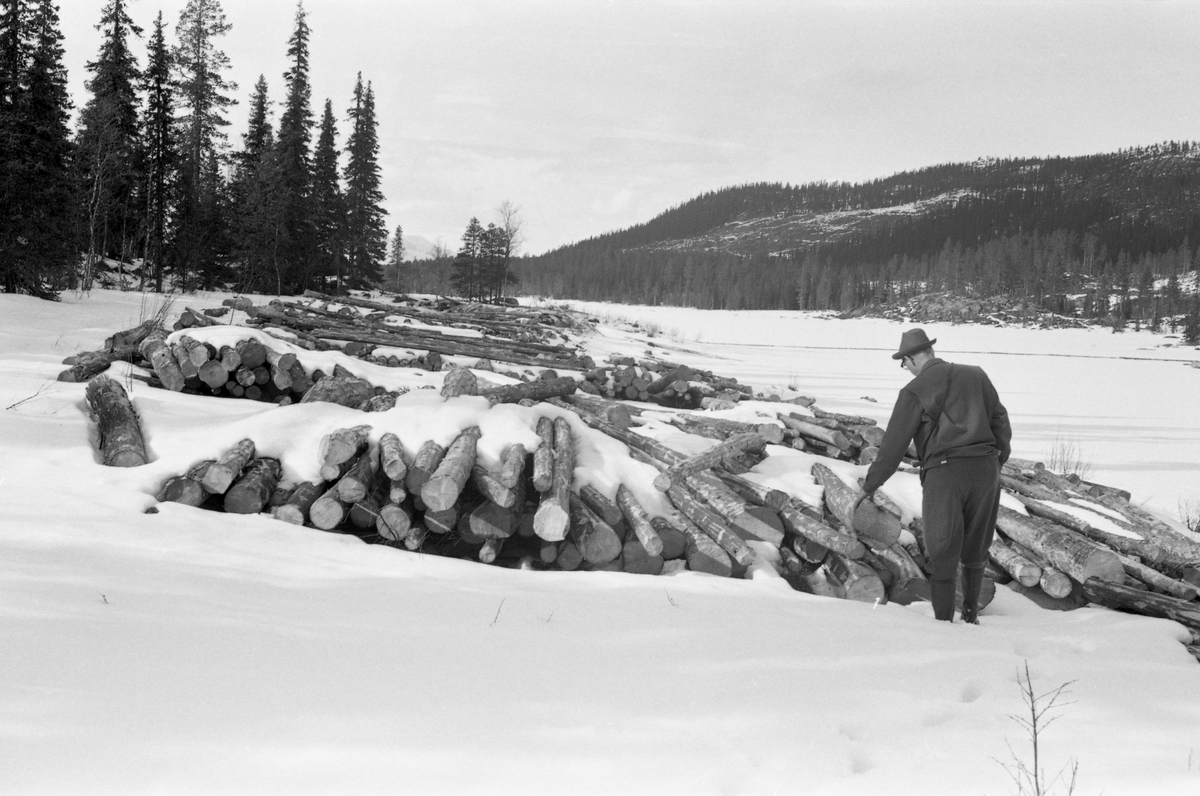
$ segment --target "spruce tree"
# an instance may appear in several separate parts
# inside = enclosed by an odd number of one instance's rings
[[[231,29],[218,0],[188,0],[177,25],[178,43],[172,53],[179,78],[178,100],[182,115],[177,118],[180,153],[179,188],[175,222],[175,236],[182,289],[193,287],[193,278],[206,287],[222,277],[226,244],[225,203],[220,167],[227,139],[224,129],[229,123],[225,116],[226,109],[235,102],[227,94],[236,90],[236,84],[226,80],[222,73],[229,68],[229,59],[216,45],[216,40]]]
[[[373,92],[370,82],[364,88],[360,72],[355,86],[353,104],[349,111],[351,130],[347,144],[348,161],[345,173],[347,216],[346,248],[347,286],[362,288],[380,280],[380,264],[385,257],[387,237],[381,204],[384,198],[380,190],[380,172],[378,164],[378,145]]]
[[[401,277],[404,249],[404,241],[402,225],[397,225],[392,238],[387,267],[385,278],[390,276],[396,292],[401,292]]]
[[[137,244],[140,215],[136,198],[142,165],[137,86],[141,76],[129,42],[143,32],[127,14],[125,0],[112,0],[104,6],[97,29],[103,34],[99,57],[86,65],[92,76],[86,86],[92,96],[81,111],[77,151],[79,186],[82,198],[87,254],[83,283],[85,289],[90,288],[93,265],[98,257],[112,257],[126,262],[132,260]]]
[[[163,291],[164,265],[167,255],[168,222],[172,206],[171,190],[178,165],[178,156],[174,131],[174,100],[171,73],[172,68],[171,53],[167,46],[162,11],[158,12],[148,49],[148,61],[142,84],[146,95],[145,114],[142,125],[144,158],[143,221],[145,232],[143,256],[153,275],[155,291]]]
[[[452,263],[451,285],[457,294],[469,300],[473,300],[481,297],[483,288],[483,264],[482,260],[484,231],[477,218],[472,217],[462,237],[462,244]]]
[[[312,268],[314,241],[313,216],[311,198],[311,166],[310,153],[313,119],[310,108],[311,94],[308,46],[310,31],[302,3],[297,3],[294,30],[287,50],[290,66],[284,77],[286,85],[286,97],[277,140],[278,158],[278,192],[276,199],[280,205],[279,213],[283,221],[283,234],[279,254],[285,264],[284,283],[288,292],[299,292],[307,287]]]
[[[238,289],[245,292],[264,292],[271,290],[282,293],[281,259],[279,253],[282,226],[280,218],[281,203],[277,200],[280,167],[279,157],[269,116],[268,87],[264,76],[260,76],[250,101],[250,111],[247,130],[243,137],[243,149],[234,156],[236,166],[229,192],[232,206],[232,254],[240,266],[237,283]]]
[[[333,278],[339,291],[341,287],[346,217],[345,200],[339,182],[339,157],[336,140],[337,130],[331,101],[326,99],[313,164],[312,199],[315,243],[317,254],[314,276],[315,281],[324,287],[327,280]]]
[[[24,292],[53,299],[71,277],[75,248],[71,162],[72,149],[67,126],[70,105],[57,6],[52,0],[6,0],[0,20],[0,131],[6,148],[0,163],[0,194],[5,210],[0,215],[0,280],[6,292]]]

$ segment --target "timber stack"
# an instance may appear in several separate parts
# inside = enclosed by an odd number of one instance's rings
[[[282,405],[327,401],[367,412],[362,421],[329,432],[306,471],[320,474],[310,481],[287,480],[288,467],[247,437],[211,460],[197,461],[161,486],[158,500],[241,514],[266,513],[286,523],[357,536],[370,543],[518,568],[670,574],[684,569],[737,578],[770,566],[799,591],[872,603],[928,600],[921,520],[906,517],[883,493],[856,507],[862,466],[873,460],[884,432],[872,419],[823,411],[809,398],[767,401],[739,383],[688,366],[618,357],[598,369],[560,334],[564,327],[510,318],[497,309],[455,310],[451,323],[472,335],[432,335],[434,308],[381,306],[378,302],[310,296],[302,301],[232,307],[252,318],[251,328],[213,322],[210,313],[188,309],[189,323],[169,336],[152,323],[110,337],[105,350],[149,367],[153,383],[168,389],[227,395],[241,367],[268,374],[260,389]],[[1065,607],[1093,603],[1179,621],[1200,641],[1200,544],[1132,505],[1129,493],[1014,459],[1003,469],[1004,502],[983,595],[986,603],[1001,582]],[[351,370],[355,357],[390,367],[380,348],[400,341],[446,357],[440,383],[443,401],[485,397],[486,403],[526,406],[529,436],[521,440],[486,440],[478,424],[464,427],[454,439],[402,438],[388,428],[387,412],[406,410],[403,390],[385,390]],[[134,467],[146,461],[135,413],[119,384],[102,376],[90,383],[87,396],[100,424],[104,463]],[[577,455],[582,443],[594,448],[616,439],[647,475],[602,489]],[[758,466],[787,447],[817,457],[797,459],[812,473],[813,489],[791,491],[758,474]],[[688,435],[690,456],[656,439],[666,432]],[[210,387],[200,370],[220,361],[226,384]],[[527,368],[500,383],[503,366]],[[333,363],[326,374],[311,363]]]

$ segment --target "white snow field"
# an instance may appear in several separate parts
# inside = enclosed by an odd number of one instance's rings
[[[99,466],[82,386],[55,382],[63,356],[90,348],[154,310],[138,293],[97,292],[56,303],[0,294],[0,794],[1010,794],[1018,791],[1001,763],[1029,762],[1028,738],[1010,716],[1025,711],[1015,676],[1027,663],[1039,693],[1069,683],[1067,703],[1041,738],[1041,762],[1050,778],[1074,759],[1078,765],[1077,794],[1194,794],[1200,789],[1200,666],[1182,644],[1190,635],[1177,623],[1100,610],[1049,611],[1003,586],[976,626],[934,622],[926,604],[874,606],[796,593],[764,563],[745,581],[684,572],[673,576],[518,571],[395,550],[258,516],[236,516],[169,505],[146,515],[162,479],[250,434],[296,477],[321,434],[357,413],[335,407],[290,407],[167,393],[132,382],[153,462],[130,470]],[[1147,334],[929,326],[941,356],[986,367],[1013,416],[1015,456],[1043,459],[1057,436],[1077,441],[1094,465],[1091,479],[1122,487],[1163,515],[1200,493],[1200,371],[1180,363],[1200,355]],[[878,321],[838,321],[794,313],[739,313],[594,305],[600,314],[653,320],[664,355],[763,387],[792,385],[827,409],[885,418],[907,375],[889,358],[906,326]],[[538,410],[483,409],[479,398],[438,402],[416,390],[377,423],[444,436],[472,422],[491,423],[495,434],[520,433]],[[635,474],[619,445],[594,443],[581,453],[580,478]],[[640,356],[647,341],[607,323],[586,341],[598,358],[613,350]],[[210,306],[222,296],[189,297],[181,305]],[[911,502],[911,486],[899,475],[893,490]]]

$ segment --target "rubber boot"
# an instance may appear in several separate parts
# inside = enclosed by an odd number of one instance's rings
[[[963,591],[962,612],[962,622],[978,625],[978,605],[984,572],[982,568],[970,568],[964,567],[962,571],[962,587]]]
[[[931,601],[934,609],[934,615],[937,620],[953,622],[956,592],[956,582],[952,579],[929,579]]]

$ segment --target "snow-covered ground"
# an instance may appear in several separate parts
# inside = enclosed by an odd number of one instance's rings
[[[0,793],[828,794],[1017,792],[1002,764],[1028,759],[1027,737],[1010,716],[1024,711],[1015,675],[1027,662],[1039,692],[1070,682],[1069,704],[1042,738],[1042,764],[1051,776],[1076,758],[1080,794],[1190,794],[1200,787],[1200,667],[1180,643],[1188,636],[1178,624],[1094,609],[1049,612],[1002,586],[978,627],[933,622],[926,605],[875,607],[796,593],[764,567],[750,580],[726,580],[690,573],[658,578],[611,573],[523,572],[403,552],[256,516],[238,517],[168,505],[148,516],[154,484],[196,451],[218,448],[260,427],[282,454],[299,452],[339,417],[335,411],[166,394],[134,383],[133,396],[157,459],[145,468],[114,470],[97,465],[82,386],[54,382],[62,358],[138,321],[148,311],[139,295],[99,292],[54,304],[0,294]],[[1014,455],[1044,460],[1057,437],[1075,441],[1094,463],[1093,479],[1124,487],[1165,515],[1191,494],[1200,459],[1199,370],[1181,364],[1200,355],[1147,335],[930,326],[941,356],[987,368],[1014,418]],[[904,327],[881,321],[842,322],[789,313],[732,313],[598,305],[599,313],[655,322],[662,353],[759,386],[794,387],[827,408],[885,419],[906,376],[889,357]],[[439,408],[416,391],[387,422],[409,428],[418,405],[441,414],[420,427],[438,435],[486,413],[469,405]],[[587,341],[593,352],[643,353],[646,340],[605,325]],[[589,449],[597,476],[612,472],[618,450]],[[507,407],[496,428],[520,428],[521,414]]]

